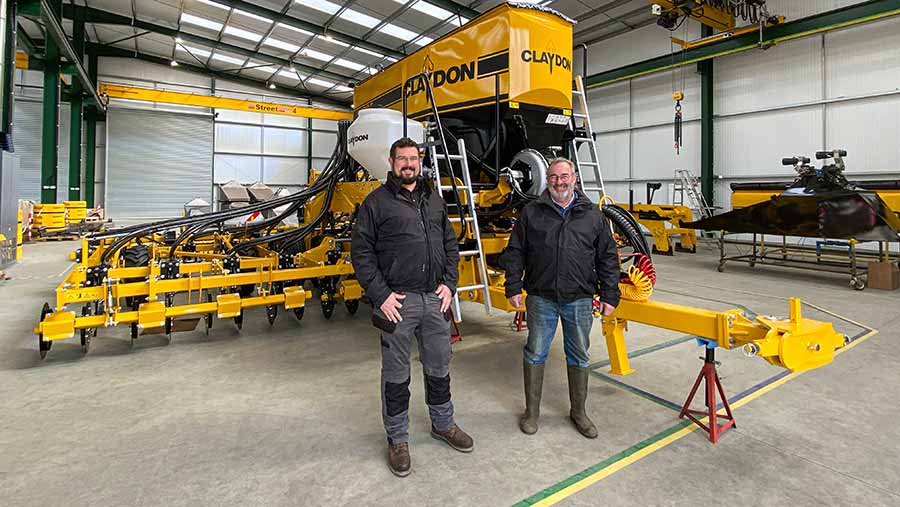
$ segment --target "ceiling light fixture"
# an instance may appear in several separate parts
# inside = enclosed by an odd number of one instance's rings
[[[175,67],[177,67],[179,65],[177,61],[173,60],[170,61],[170,66]]]
[[[275,84],[270,82],[268,85],[268,88],[273,90],[276,89],[276,85]]]

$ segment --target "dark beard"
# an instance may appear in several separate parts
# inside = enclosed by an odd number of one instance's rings
[[[406,177],[402,176],[404,170],[410,169],[412,168],[405,167],[400,169],[399,174],[400,174],[399,178],[402,184],[407,185],[414,183],[417,180],[418,176],[416,175],[410,177]],[[412,172],[415,173],[415,171]]]

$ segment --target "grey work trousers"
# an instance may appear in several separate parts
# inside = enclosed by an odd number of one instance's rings
[[[399,312],[402,318],[392,333],[382,331],[381,338],[382,363],[381,382],[382,411],[383,421],[388,441],[391,445],[408,441],[409,422],[408,411],[409,402],[410,362],[412,339],[416,339],[424,374],[426,398],[432,425],[437,431],[447,431],[454,426],[453,406],[450,396],[449,366],[452,354],[450,344],[450,323],[440,310],[441,300],[435,293],[407,293]],[[374,309],[377,315],[384,317],[380,309]]]

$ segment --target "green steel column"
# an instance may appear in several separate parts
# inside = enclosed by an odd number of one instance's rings
[[[97,116],[96,109],[91,108],[85,111],[85,120],[86,124],[85,137],[85,167],[83,200],[87,202],[88,208],[94,208],[95,190],[95,170],[96,148],[96,124]]]
[[[714,207],[714,131],[713,126],[714,104],[714,59],[708,59],[698,63],[698,71],[701,77],[701,173],[700,182],[703,195],[709,205]],[[702,37],[713,36],[713,29],[703,24],[702,29]]]
[[[42,141],[41,170],[41,202],[47,204],[56,203],[57,172],[58,154],[58,131],[60,87],[59,82],[60,56],[59,48],[51,37],[46,37],[45,42],[45,60],[43,92]]]
[[[83,194],[89,208],[95,207],[95,174],[96,150],[97,108],[90,105],[85,112],[86,129],[85,134],[85,165],[84,190]],[[92,82],[97,83],[97,67],[98,63],[97,52],[93,47],[88,50],[89,67],[88,71]]]
[[[18,34],[16,16],[16,2],[12,0],[4,0],[3,5],[3,33],[4,39],[2,45],[2,66],[0,66],[0,74],[2,74],[2,90],[0,90],[0,136],[0,149],[14,151],[12,135],[14,102],[13,95],[13,84],[15,79],[16,57],[16,42]]]
[[[82,126],[83,109],[82,86],[80,80],[73,78],[70,102],[69,174],[68,200],[74,201],[81,200]],[[80,14],[76,14],[73,24],[73,47],[78,58],[83,61],[85,41],[84,36],[84,19]]]

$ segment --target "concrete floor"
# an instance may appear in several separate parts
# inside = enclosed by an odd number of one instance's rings
[[[75,243],[26,245],[24,261],[8,271],[14,279],[0,283],[0,401],[0,505],[509,505],[529,498],[678,424],[676,412],[600,377],[602,366],[590,385],[589,412],[600,428],[600,439],[589,441],[578,435],[567,420],[568,403],[561,338],[555,342],[547,375],[540,432],[526,437],[516,427],[523,406],[520,362],[524,334],[511,331],[509,314],[485,317],[479,306],[465,306],[464,341],[456,345],[452,374],[458,422],[477,440],[474,454],[460,454],[430,438],[419,366],[415,363],[411,406],[413,475],[397,480],[387,469],[378,402],[379,345],[365,306],[352,318],[341,306],[330,321],[312,306],[301,323],[284,311],[270,328],[261,309],[247,313],[241,333],[228,321],[216,321],[208,339],[201,330],[177,334],[169,347],[162,336],[142,337],[131,351],[127,328],[102,329],[89,355],[82,358],[77,339],[56,343],[45,361],[38,360],[37,340],[31,333],[40,311],[69,264],[64,255]],[[660,280],[654,299],[717,309],[741,305],[760,314],[787,314],[786,295],[797,296],[881,331],[823,368],[801,375],[735,411],[738,425],[713,446],[696,431],[563,500],[561,505],[676,505],[719,502],[730,505],[900,505],[900,413],[893,392],[900,383],[898,293],[849,290],[844,276],[733,265],[719,275],[713,251],[703,248],[699,254],[656,259]],[[626,338],[632,351],[672,340],[673,345],[631,360],[636,373],[617,380],[674,404],[681,404],[699,369],[701,349],[674,333],[633,324]],[[735,351],[719,353],[725,390],[731,397],[780,373],[779,369]],[[607,358],[604,342],[596,325],[591,353],[597,362]],[[860,334],[860,328],[838,322],[841,332]],[[832,318],[807,309],[807,317]]]

